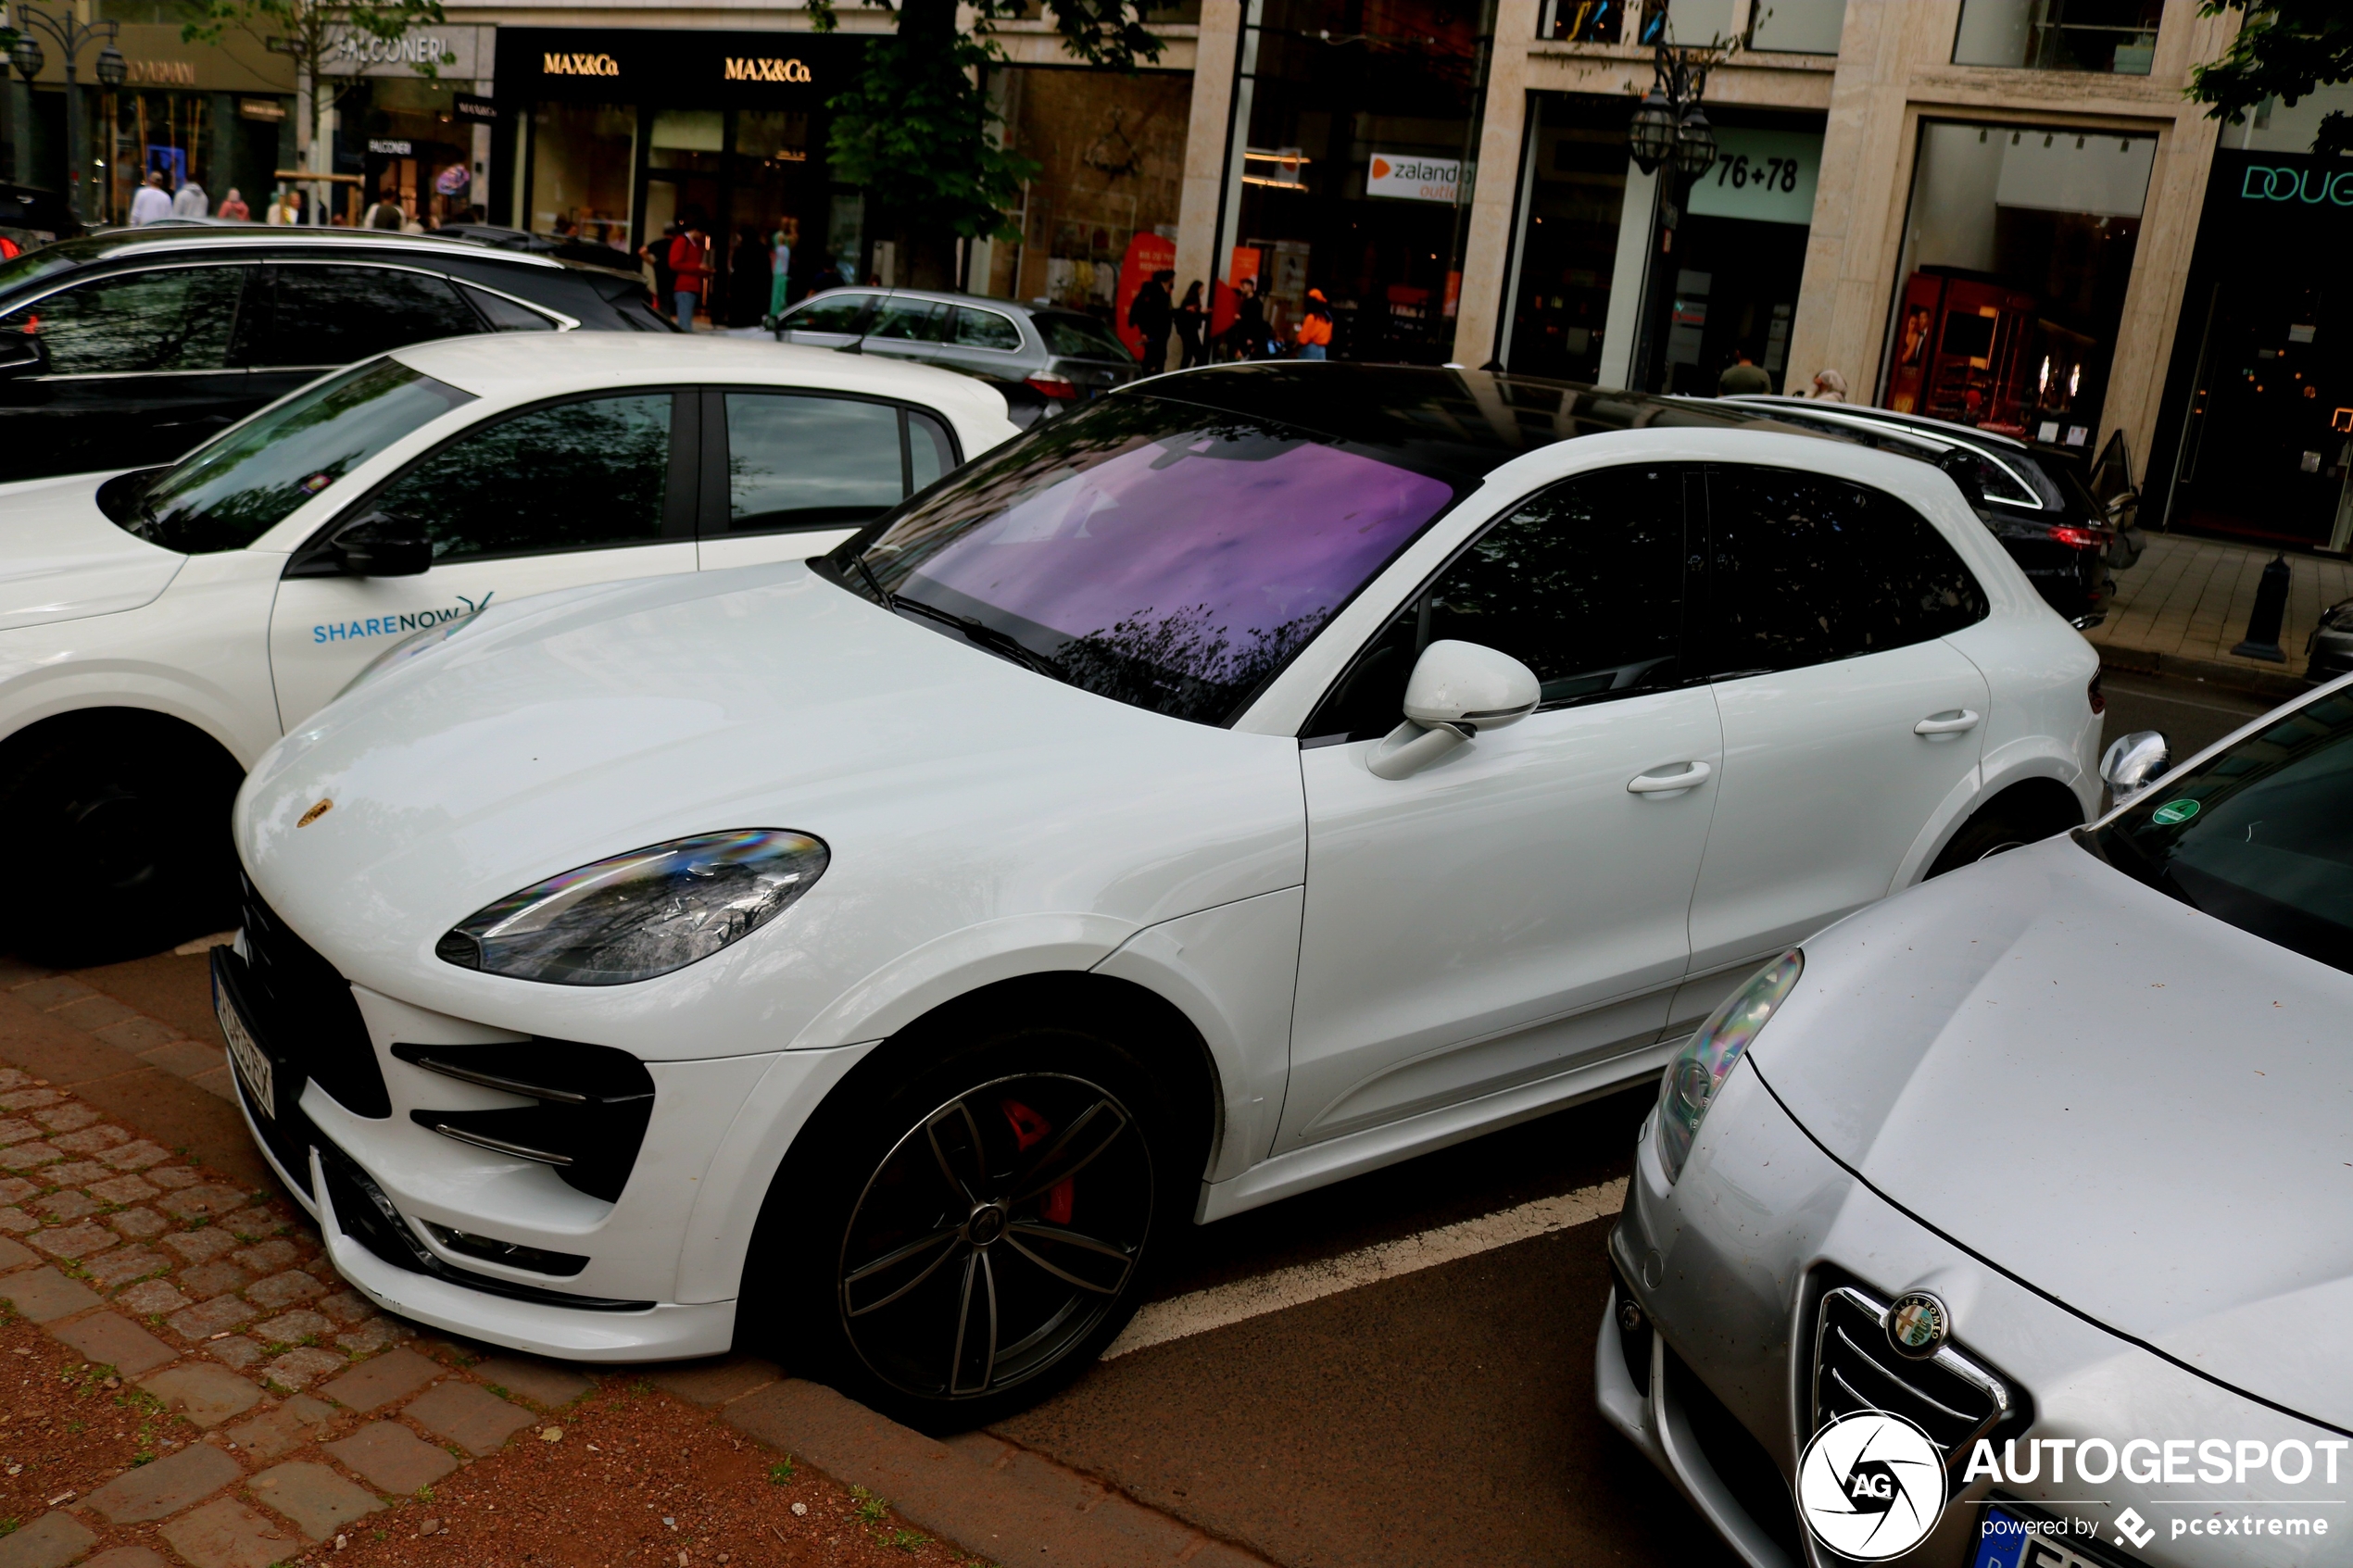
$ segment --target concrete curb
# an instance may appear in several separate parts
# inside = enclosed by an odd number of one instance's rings
[[[703,1368],[652,1373],[657,1385],[715,1411],[728,1425],[769,1449],[791,1454],[845,1484],[854,1483],[887,1499],[892,1511],[920,1526],[1000,1564],[1044,1562],[1084,1568],[1159,1568],[1193,1563],[1202,1568],[1267,1568],[1266,1561],[1028,1450],[981,1432],[940,1441],[892,1422],[822,1385],[786,1377],[768,1363],[739,1360]]]
[[[2096,644],[2103,669],[2129,674],[2195,679],[2274,702],[2284,702],[2300,696],[2312,688],[2306,681],[2283,670]]]

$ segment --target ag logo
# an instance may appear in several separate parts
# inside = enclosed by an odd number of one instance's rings
[[[1865,1410],[1835,1420],[1813,1436],[1801,1460],[1796,1498],[1808,1527],[1823,1546],[1846,1558],[1865,1562],[1886,1561],[1910,1550],[1931,1532],[1946,1503],[1945,1476],[1940,1452],[1921,1429],[1902,1416]]]

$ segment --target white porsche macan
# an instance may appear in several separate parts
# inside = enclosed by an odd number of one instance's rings
[[[589,1361],[685,1357],[756,1344],[925,1425],[967,1424],[1040,1396],[1101,1352],[1133,1309],[1156,1238],[1645,1079],[1761,958],[1926,874],[2082,822],[2096,803],[2097,665],[1935,468],[1732,413],[1465,371],[1261,364],[1154,378],[1015,438],[818,559],[504,599],[366,678],[263,757],[236,802],[245,925],[214,972],[245,1106],[262,1148],[320,1217],[337,1268],[389,1309],[492,1342]]]

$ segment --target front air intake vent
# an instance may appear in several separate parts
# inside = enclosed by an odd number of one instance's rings
[[[243,945],[245,952],[240,994],[271,1052],[283,1051],[294,1072],[281,1094],[289,1104],[299,1099],[303,1078],[308,1078],[355,1115],[377,1120],[391,1116],[390,1100],[371,1035],[347,981],[275,914],[248,879],[241,878]]]
[[[641,1148],[653,1107],[656,1085],[643,1063],[628,1052],[606,1047],[543,1038],[514,1044],[463,1046],[393,1045],[392,1055],[426,1071],[538,1102],[535,1105],[484,1110],[412,1110],[411,1120],[444,1135],[496,1153],[547,1164],[575,1189],[608,1201],[618,1200]]]
[[[1822,1290],[1814,1323],[1813,1429],[1861,1410],[1875,1410],[1903,1416],[1917,1424],[1944,1452],[1947,1472],[1958,1475],[1976,1442],[2007,1424],[2021,1430],[2032,1419],[2022,1392],[1970,1355],[1947,1343],[1925,1360],[1896,1353],[1885,1330],[1891,1305],[1869,1291],[1850,1284],[1834,1284]]]

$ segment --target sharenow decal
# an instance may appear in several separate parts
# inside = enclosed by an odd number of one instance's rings
[[[496,591],[484,594],[479,602],[459,595],[459,605],[313,625],[313,645],[407,633],[466,619],[487,606]]]

